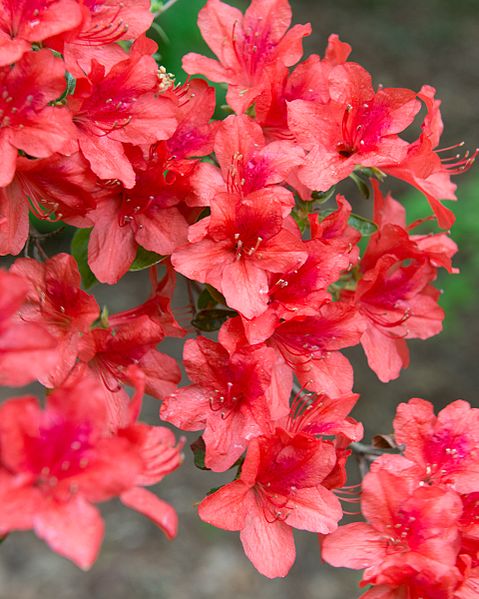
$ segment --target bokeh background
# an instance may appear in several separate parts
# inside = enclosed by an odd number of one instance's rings
[[[47,549],[31,532],[11,535],[0,547],[0,599],[33,599],[51,597],[62,599],[212,599],[218,597],[293,599],[353,599],[359,595],[357,573],[332,569],[321,563],[315,534],[296,533],[298,558],[287,580],[269,581],[257,573],[244,556],[237,534],[218,530],[198,521],[194,504],[222,480],[220,476],[196,471],[188,449],[184,466],[158,486],[158,493],[175,506],[181,519],[178,538],[170,544],[149,521],[113,502],[101,507],[106,520],[106,536],[99,560],[87,574]],[[323,54],[328,35],[334,32],[353,45],[352,58],[373,73],[376,84],[419,89],[424,82],[437,87],[446,127],[441,145],[448,146],[464,140],[465,146],[474,149],[479,142],[479,0],[292,0],[295,22],[312,22],[314,34],[305,41],[306,52]],[[443,334],[426,342],[411,342],[411,365],[398,381],[382,385],[369,370],[360,351],[350,352],[356,375],[355,389],[362,397],[354,415],[365,423],[366,439],[379,432],[389,433],[396,405],[414,396],[424,397],[440,407],[460,397],[479,407],[478,395],[479,377],[479,166],[457,179],[459,187],[453,236],[461,250],[456,262],[462,274],[441,279],[442,303],[448,313]],[[206,51],[196,27],[196,15],[205,0],[180,0],[164,14],[150,34],[159,42],[162,63],[182,81],[181,56],[188,51]],[[115,311],[137,304],[147,294],[147,283],[137,274],[125,278],[112,292],[106,285],[94,289],[99,301]],[[411,220],[428,212],[424,198],[389,180],[397,197],[406,202]],[[157,422],[158,403],[146,402],[145,418]],[[165,349],[178,357],[180,345],[172,341]],[[67,247],[68,239],[63,240],[64,247],[50,248],[52,254]],[[248,3],[237,1],[235,5],[243,7]]]

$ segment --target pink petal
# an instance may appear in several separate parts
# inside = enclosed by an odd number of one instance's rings
[[[172,539],[176,536],[178,527],[178,517],[176,511],[166,502],[162,500],[152,493],[143,488],[136,487],[121,494],[120,499],[124,505],[135,510],[151,519],[158,527],[162,529],[168,539]]]
[[[246,516],[245,525],[240,535],[241,542],[246,555],[258,571],[269,578],[286,577],[294,562],[296,555],[292,528],[282,521],[275,521],[270,523],[266,520],[261,507],[256,504],[251,506]]]
[[[38,513],[34,520],[34,529],[37,535],[47,543],[51,549],[71,560],[81,568],[85,570],[89,569],[96,559],[102,542],[104,531],[104,523],[97,509],[78,496],[65,503],[60,503],[53,500],[42,511]]]

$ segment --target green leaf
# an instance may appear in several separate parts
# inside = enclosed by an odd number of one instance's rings
[[[135,259],[130,267],[129,271],[140,271],[148,268],[160,262],[165,259],[165,256],[162,256],[154,252],[146,250],[139,246]]]
[[[359,215],[352,213],[348,220],[348,224],[352,227],[359,231],[363,237],[367,237],[375,233],[378,229],[377,225],[371,220]],[[336,211],[332,209],[328,209],[321,212],[320,216],[318,217],[322,220],[334,212]]]
[[[211,332],[219,330],[227,318],[235,316],[237,313],[231,310],[211,309],[206,310],[202,310],[196,314],[195,318],[192,321],[192,325],[197,329],[204,332]]]
[[[88,245],[91,232],[91,228],[87,229],[78,229],[74,235],[71,244],[71,252],[78,265],[84,288],[88,289],[98,282],[95,276],[88,265]]]
[[[358,167],[355,171],[356,174],[362,177],[367,180],[367,179],[374,178],[378,180],[379,182],[383,182],[387,176],[384,172],[379,169],[375,167]]]
[[[351,214],[348,221],[349,225],[359,231],[363,237],[369,236],[375,233],[378,229],[377,225],[372,221],[366,218],[356,214]]]
[[[361,194],[365,199],[369,199],[370,197],[370,190],[368,185],[357,173],[353,172],[349,177],[353,180]]]
[[[208,284],[206,284],[205,288],[206,288],[211,296],[216,302],[218,304],[226,305],[226,301],[223,295],[216,289]]]
[[[211,295],[208,289],[204,288],[198,297],[197,302],[197,306],[198,310],[202,310],[214,308],[217,304],[217,302]]]
[[[205,466],[205,456],[206,448],[205,443],[202,436],[199,436],[190,446],[194,455],[194,462],[196,467],[202,470],[211,470]]]
[[[336,190],[334,185],[329,190],[324,192],[314,191],[312,192],[311,197],[314,202],[320,204],[326,203],[335,193]]]

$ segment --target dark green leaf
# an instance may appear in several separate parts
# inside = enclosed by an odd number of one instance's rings
[[[322,204],[327,202],[335,193],[335,185],[328,190],[329,191],[321,192],[317,191],[313,191],[311,195],[312,200],[316,203]]]
[[[204,288],[200,294],[197,301],[197,307],[199,310],[210,309],[216,307],[217,301],[213,299],[208,289]]]
[[[379,169],[375,167],[358,167],[355,171],[356,174],[362,177],[367,180],[371,178],[374,178],[383,183],[387,175]]]
[[[356,214],[351,214],[348,222],[350,226],[351,226],[360,232],[362,236],[366,237],[371,235],[375,233],[378,228],[376,224],[372,221],[366,218]]]
[[[129,270],[132,271],[138,271],[146,269],[160,262],[166,258],[154,252],[146,250],[142,247],[138,247],[137,255]]]
[[[370,197],[370,191],[369,186],[357,173],[353,172],[349,177],[353,180],[361,194],[365,199],[369,199]]]
[[[208,284],[206,284],[205,288],[206,288],[211,296],[215,301],[218,304],[226,305],[226,301],[223,295],[216,289]]]
[[[88,229],[78,229],[74,235],[71,244],[71,252],[78,265],[84,288],[88,289],[98,282],[95,276],[88,265],[88,244],[92,228]]]
[[[206,447],[202,436],[201,436],[193,442],[190,446],[193,452],[194,456],[194,462],[196,467],[202,470],[211,470],[205,466],[205,457]]]
[[[195,318],[192,321],[192,325],[197,329],[206,332],[211,332],[219,330],[227,318],[235,316],[236,312],[230,310],[214,309],[209,309],[207,310],[202,310],[196,314]]]

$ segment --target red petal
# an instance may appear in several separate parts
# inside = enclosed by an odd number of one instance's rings
[[[34,523],[34,529],[37,535],[45,541],[55,551],[71,560],[84,570],[89,569],[96,559],[102,542],[104,531],[104,523],[97,509],[87,502],[82,497],[78,496],[65,503],[58,503],[53,500],[36,516]]]
[[[137,487],[123,493],[119,498],[125,506],[135,510],[151,519],[158,527],[162,529],[168,539],[172,539],[176,536],[178,527],[178,517],[176,511],[166,502],[162,500],[152,493],[140,487]]]

